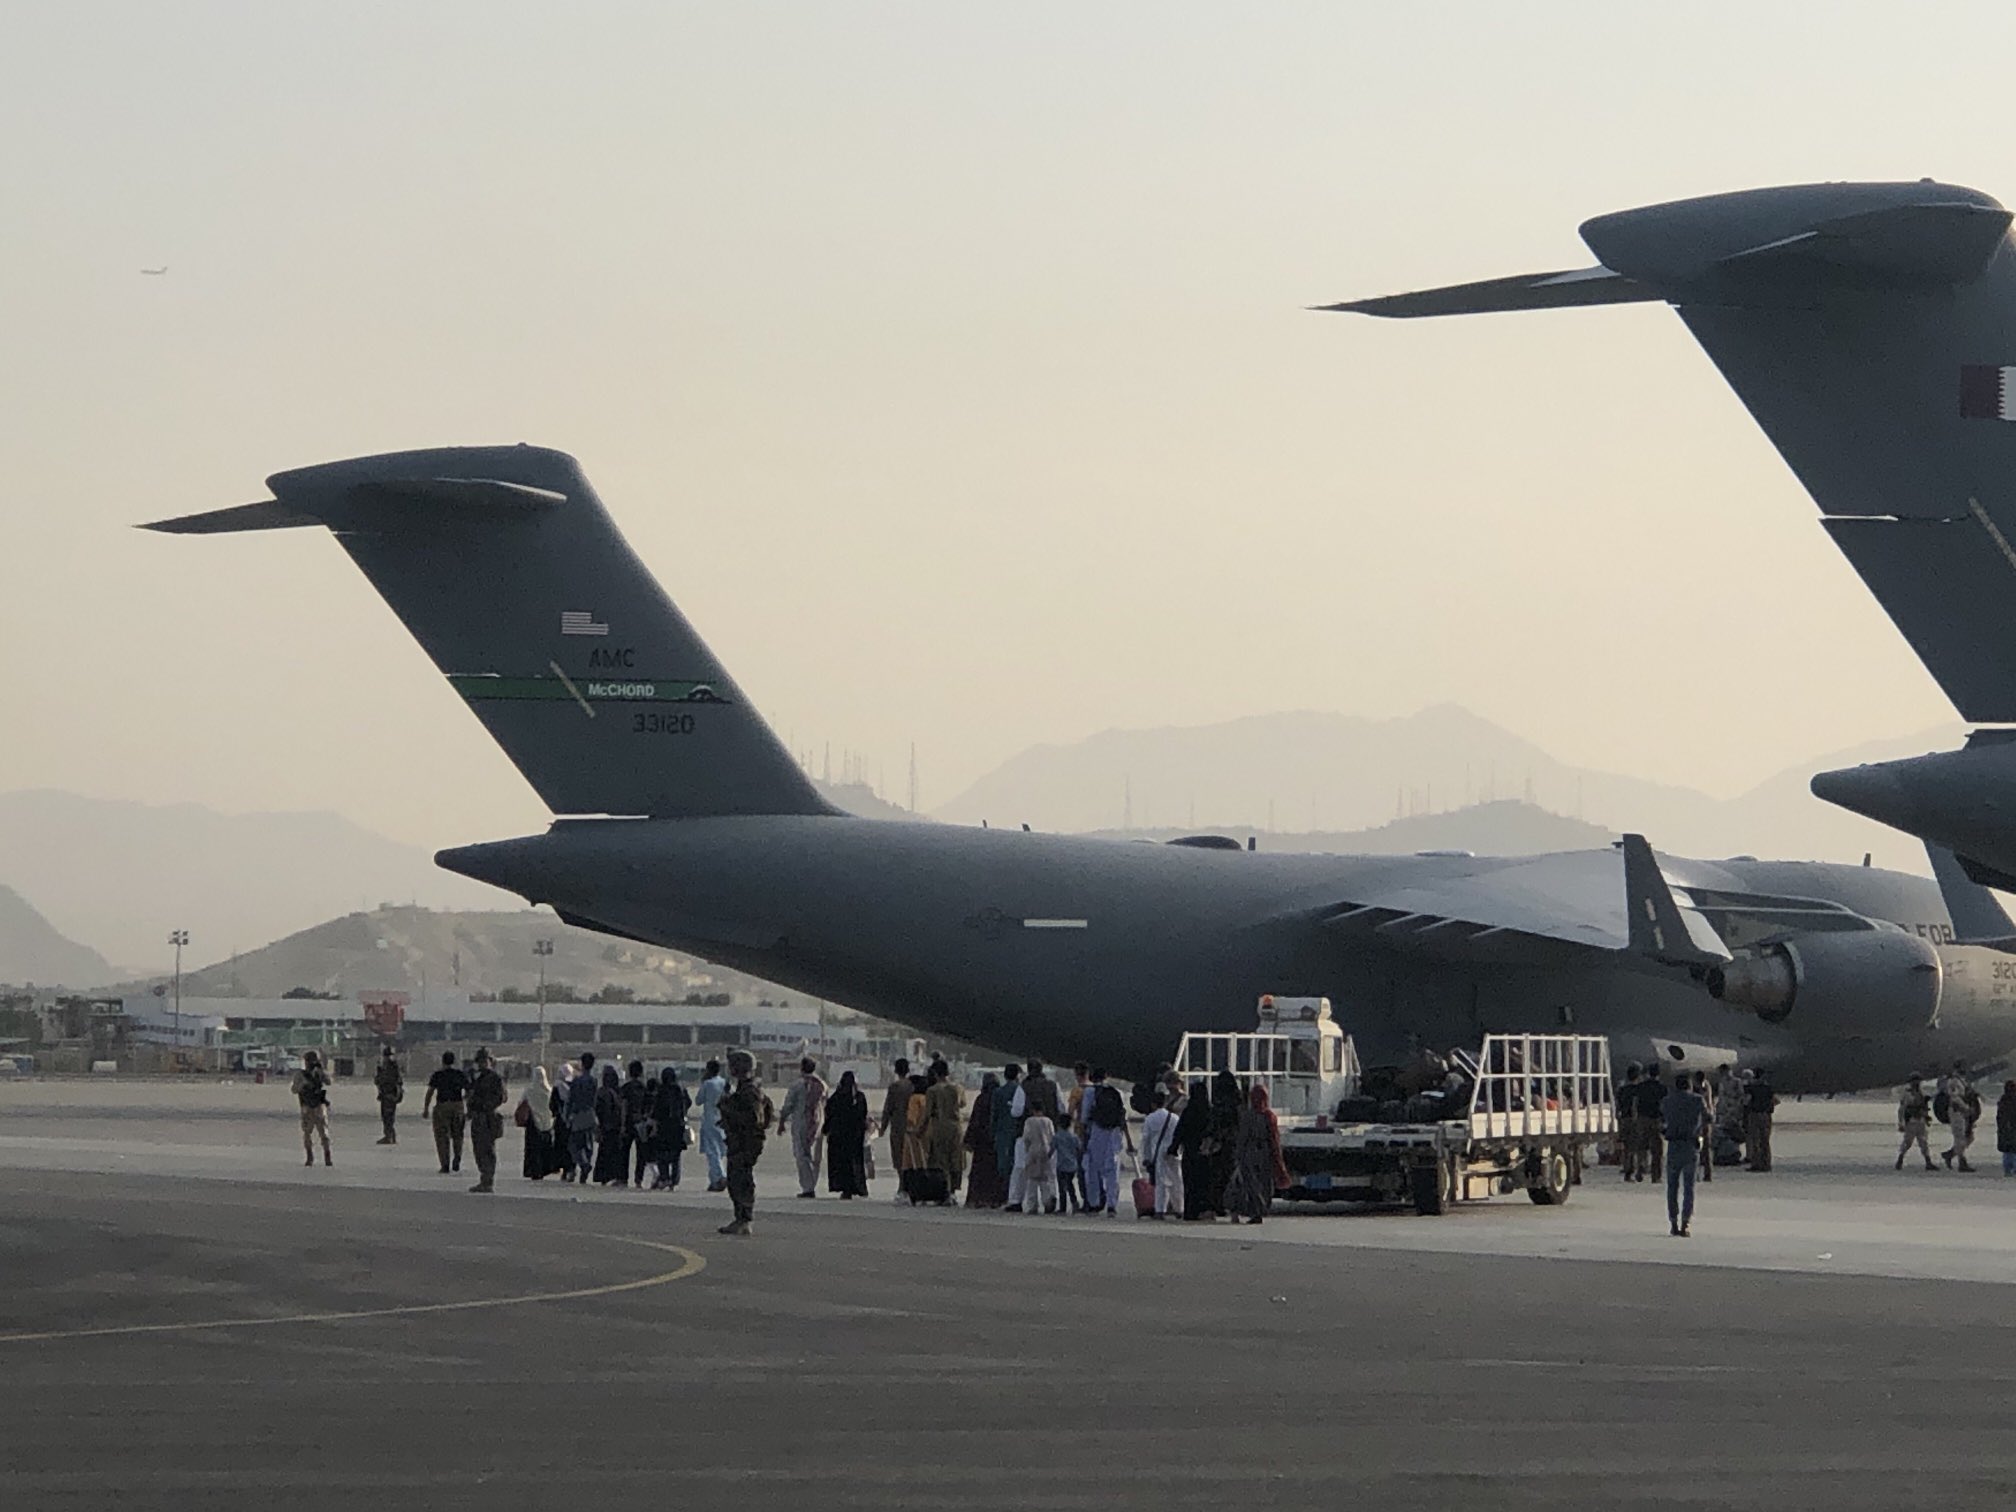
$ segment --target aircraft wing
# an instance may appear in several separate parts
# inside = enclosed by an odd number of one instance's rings
[[[1875,929],[1873,921],[1830,900],[1742,892],[1675,880],[1642,835],[1625,835],[1615,852],[1574,852],[1518,859],[1473,872],[1390,888],[1373,887],[1351,900],[1317,910],[1324,927],[1401,951],[1456,963],[1550,965],[1599,956],[1631,956],[1657,965],[1705,967],[1729,961],[1736,949],[1794,934]]]

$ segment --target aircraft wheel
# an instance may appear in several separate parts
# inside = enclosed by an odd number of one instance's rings
[[[1529,1168],[1527,1192],[1534,1204],[1554,1206],[1565,1203],[1572,1188],[1573,1172],[1567,1155],[1560,1150],[1545,1148],[1533,1157],[1531,1164],[1538,1169]]]

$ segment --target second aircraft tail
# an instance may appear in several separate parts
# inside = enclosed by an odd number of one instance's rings
[[[1979,191],[1924,180],[1907,183],[1836,183],[1749,190],[1597,216],[1580,229],[1599,266],[1351,302],[1325,308],[1399,317],[1659,300],[1671,303],[1818,504],[1829,532],[1967,720],[2016,722],[2016,260],[2007,208]]]

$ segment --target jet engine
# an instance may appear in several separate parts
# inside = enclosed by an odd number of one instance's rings
[[[1756,954],[1742,956],[1709,971],[1705,982],[1712,997],[1732,1007],[1753,1010],[1761,1020],[1775,1025],[1796,1017],[1796,1027],[1819,1035],[1844,1037],[1912,1033],[1931,1026],[1942,997],[1943,966],[1936,948],[1916,935],[1888,929],[1805,935],[1766,946]]]

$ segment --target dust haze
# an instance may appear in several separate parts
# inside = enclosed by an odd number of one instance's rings
[[[0,793],[315,816],[399,848],[398,887],[434,847],[539,828],[544,810],[321,531],[192,542],[136,534],[133,522],[261,498],[265,473],[366,450],[526,439],[577,454],[632,542],[792,749],[905,804],[913,745],[925,812],[1059,827],[1272,825],[1284,831],[1363,830],[1415,809],[1529,795],[1558,816],[1651,830],[1662,847],[1909,857],[1910,844],[1805,797],[1798,774],[1873,740],[1930,750],[1953,712],[1817,526],[1814,508],[1668,311],[1640,308],[1397,328],[1304,312],[1317,302],[1578,260],[1577,222],[1600,211],[1751,183],[1928,176],[2016,192],[1997,102],[2016,17],[1969,7],[1968,50],[1900,48],[1888,7],[1838,5],[1820,36],[1804,14],[1713,4],[1673,16],[1567,4],[1543,39],[1522,16],[1322,6],[960,12],[893,4],[826,12],[645,6],[296,9],[114,5],[11,9],[0,22],[0,186],[15,214],[0,257],[10,489],[0,573]],[[0,881],[119,965],[186,910],[192,851],[164,843],[140,859],[26,841],[17,826]],[[1373,762],[1334,722],[1403,725],[1447,705],[1480,724],[1433,753],[1404,741]],[[1188,732],[1113,762],[1095,753],[1125,731]],[[1297,710],[1334,721],[1287,755],[1276,719]],[[1095,751],[1058,778],[1038,748]],[[116,921],[69,899],[132,897]]]

